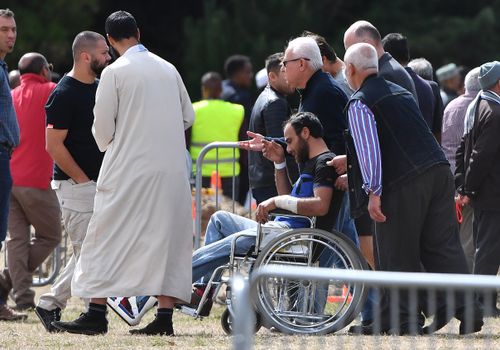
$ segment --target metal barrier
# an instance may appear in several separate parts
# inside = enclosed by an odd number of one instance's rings
[[[463,291],[465,295],[465,301],[471,302],[465,306],[465,317],[473,318],[471,307],[466,306],[472,304],[474,293],[480,291],[484,292],[495,291],[500,288],[500,278],[496,276],[453,274],[419,273],[350,270],[304,267],[276,266],[265,266],[254,271],[248,280],[238,275],[233,278],[232,288],[235,298],[234,308],[235,310],[233,348],[239,350],[253,349],[253,321],[254,313],[251,306],[258,296],[258,283],[266,278],[280,278],[313,281],[317,282],[331,280],[355,283],[361,283],[378,288],[383,287],[389,291],[392,298],[399,289],[408,289],[410,293],[410,305],[416,306],[417,290],[427,289],[434,298],[434,309],[437,291],[446,291],[447,317],[452,318],[455,305],[454,293]],[[394,348],[422,348],[414,342],[412,337],[371,337],[372,342],[377,343],[378,348],[389,348],[390,342],[399,342]],[[476,344],[479,339],[483,342],[481,348],[495,349],[499,347],[497,330],[490,334],[482,334],[476,338],[460,336],[458,344],[465,339],[470,339]],[[349,341],[356,343],[354,348],[366,347],[371,342],[361,337],[349,336]],[[428,344],[423,344],[423,348],[437,348],[434,342],[437,337],[427,337]],[[393,308],[394,304],[391,299],[391,321],[393,318]],[[328,347],[334,345],[329,340]],[[406,346],[400,345],[406,341]],[[333,339],[339,339],[342,337],[338,336]],[[464,348],[471,348],[469,344]],[[322,337],[316,337],[321,341]],[[479,348],[475,344],[474,348]]]
[[[195,224],[194,233],[195,237],[194,244],[194,249],[198,249],[200,247],[201,233],[201,219],[202,209],[201,205],[202,189],[202,168],[204,159],[207,153],[212,150],[216,149],[216,157],[215,161],[216,169],[218,173],[219,159],[218,148],[233,148],[233,159],[236,159],[236,151],[239,147],[238,142],[212,142],[204,147],[200,152],[196,161],[195,193]],[[232,192],[232,201],[233,205],[232,209],[233,213],[235,209],[235,192],[236,165],[236,161],[233,161]],[[218,189],[216,186],[215,193],[215,204],[217,210],[220,204],[219,201],[219,196]]]

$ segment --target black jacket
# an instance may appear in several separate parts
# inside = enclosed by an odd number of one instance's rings
[[[251,114],[249,126],[249,130],[263,135],[268,137],[279,138],[283,137],[283,122],[288,119],[291,113],[290,107],[285,97],[268,85],[261,93],[256,101]],[[274,166],[272,162],[263,157],[262,152],[249,152],[249,181],[251,188],[259,188],[273,186],[275,185],[274,170]],[[287,161],[289,173],[291,172],[292,177],[296,179],[298,171],[293,157],[289,157]]]
[[[486,100],[481,100],[477,109],[473,126],[470,132],[463,137],[461,144],[457,150],[456,160],[455,183],[458,191],[462,194],[466,194],[472,198],[474,207],[483,210],[500,210],[500,105]]]

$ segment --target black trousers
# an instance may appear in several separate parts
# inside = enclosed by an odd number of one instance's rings
[[[476,251],[474,259],[474,274],[491,275],[497,275],[500,264],[500,211],[475,209],[474,212],[474,234],[476,242]],[[496,292],[492,292],[489,298],[484,299],[484,295],[480,295],[480,301],[484,304],[486,300],[492,304],[484,306],[488,307],[496,308],[496,301],[497,297]]]
[[[437,273],[469,273],[459,238],[459,229],[455,211],[454,195],[455,191],[453,178],[448,165],[438,165],[431,168],[424,173],[393,189],[382,193],[382,211],[388,219],[383,223],[376,223],[375,235],[376,261],[377,270],[394,271],[421,272],[423,267],[425,271]],[[399,324],[404,325],[408,323],[409,315],[419,315],[422,307],[421,301],[416,303],[410,303],[409,293],[401,291],[399,299]],[[387,292],[382,303],[382,319],[388,322],[389,310],[389,302]],[[456,307],[463,306],[463,298],[457,296]],[[413,311],[408,308],[410,304],[417,305],[418,309]]]

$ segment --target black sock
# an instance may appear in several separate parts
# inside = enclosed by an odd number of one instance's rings
[[[172,308],[158,308],[156,317],[161,320],[171,321],[172,320],[173,310]]]
[[[105,318],[106,314],[107,307],[105,303],[104,305],[93,303],[89,303],[88,313],[89,315],[97,318]]]

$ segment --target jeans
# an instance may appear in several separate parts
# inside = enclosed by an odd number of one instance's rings
[[[350,216],[350,205],[349,196],[347,192],[345,192],[339,212],[335,223],[333,228],[338,231],[343,233],[355,243],[355,245],[359,247],[359,243],[358,236],[355,225],[354,220]]]
[[[8,217],[9,211],[10,196],[12,187],[12,179],[10,169],[10,154],[5,148],[0,146],[0,248],[3,241],[5,240],[7,232]]]
[[[231,250],[232,235],[236,233],[243,233],[252,235],[252,237],[242,237],[238,239],[235,251],[236,254],[246,254],[255,242],[255,238],[258,224],[253,220],[223,211],[218,211],[211,216],[206,230],[205,245],[194,252],[192,260],[192,276],[193,282],[197,282],[207,283],[215,269],[229,262],[229,258]],[[265,238],[268,240],[275,236],[288,227],[287,223],[279,222],[268,222],[263,226],[271,229],[271,233]]]

